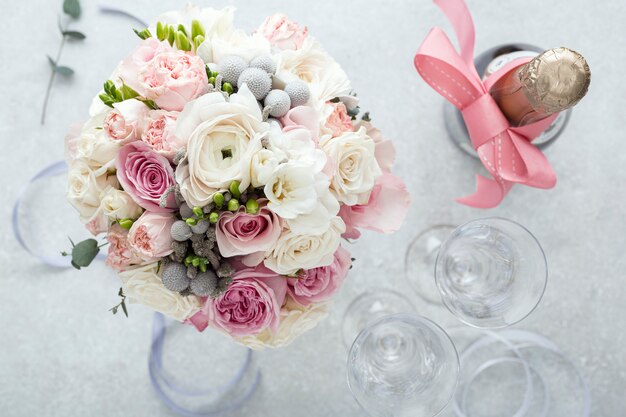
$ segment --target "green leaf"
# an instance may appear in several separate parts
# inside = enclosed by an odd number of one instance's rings
[[[92,261],[96,257],[100,250],[98,246],[98,242],[94,239],[87,239],[87,240],[80,242],[73,247],[72,252],[72,264],[78,269],[89,266]]]
[[[48,61],[52,68],[55,69],[57,65],[53,58],[51,58],[48,54],[47,59],[48,57]]]
[[[122,100],[125,100],[135,98],[139,96],[139,93],[124,83],[120,89],[122,96]]]
[[[113,107],[113,103],[115,103],[115,102],[109,95],[105,94],[99,94],[99,97],[104,104],[110,107]]]
[[[125,296],[123,292],[123,287],[120,287],[119,291],[118,292],[118,296],[122,297],[126,297]]]
[[[128,313],[127,308],[125,302],[125,300],[122,300],[121,302],[121,306],[124,313],[126,317],[128,317]]]
[[[74,70],[68,67],[64,66],[58,66],[58,65],[54,67],[54,71],[63,76],[70,76],[74,74]]]
[[[153,100],[143,99],[138,99],[141,101],[148,107],[152,110],[158,110],[159,108]]]
[[[106,94],[107,94],[110,96],[114,96],[115,94],[115,89],[116,89],[115,85],[112,80],[107,80],[104,84],[103,88]]]
[[[66,31],[62,32],[63,35],[78,40],[83,40],[87,37],[84,34],[78,31]]]
[[[79,17],[81,13],[81,9],[80,5],[79,0],[64,0],[63,7],[63,12],[75,19]]]

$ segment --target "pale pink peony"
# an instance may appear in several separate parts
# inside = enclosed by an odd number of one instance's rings
[[[174,111],[152,110],[147,115],[144,121],[141,138],[142,141],[150,146],[155,151],[171,160],[175,156],[178,151],[186,146],[186,141],[175,136],[175,127],[179,112]]]
[[[272,45],[284,50],[296,50],[301,47],[308,34],[308,28],[306,27],[300,28],[297,23],[290,20],[284,14],[275,14],[275,15],[268,17],[259,28],[258,31],[261,35],[268,39]]]
[[[209,324],[235,337],[256,334],[266,329],[273,331],[277,330],[280,318],[280,309],[285,299],[287,288],[287,283],[285,278],[262,266],[254,268],[247,268],[237,271],[233,276],[233,281],[222,295],[214,299],[207,299],[203,310],[208,317]]]
[[[333,107],[333,111],[328,117],[325,124],[326,127],[331,130],[333,138],[334,137],[340,136],[342,133],[354,131],[351,118],[348,114],[347,109],[344,103],[340,102],[336,103],[328,103]]]
[[[318,142],[319,134],[319,115],[311,106],[298,106],[289,110],[280,120],[283,126],[283,131],[288,132],[295,129],[299,129],[303,128],[311,132],[311,135],[316,144]]]
[[[105,116],[103,129],[107,136],[112,139],[123,143],[127,143],[139,139],[141,135],[141,130],[143,126],[143,121],[148,113],[148,107],[141,101],[134,99],[130,99],[114,104],[114,108]]]
[[[173,240],[170,233],[171,226],[176,221],[176,217],[170,213],[157,213],[146,211],[142,215],[138,220],[134,222],[128,234],[128,244],[135,254],[145,261],[153,261],[171,254],[173,251],[171,247]]]
[[[361,228],[383,233],[391,233],[399,230],[407,215],[410,204],[410,196],[403,181],[394,175],[385,172],[378,179],[371,193],[369,201],[366,205],[356,205],[352,206],[342,205],[339,214],[346,224],[346,231],[342,237],[356,239],[361,235],[357,228]]]
[[[165,157],[158,154],[143,142],[137,141],[125,145],[120,151],[116,160],[117,176],[120,183],[124,189],[139,206],[154,212],[167,212],[174,211],[177,207],[174,193],[170,191],[165,208],[160,206],[160,200],[167,190],[175,185],[174,173],[169,161]]]
[[[346,277],[352,263],[350,253],[341,246],[334,254],[334,260],[331,265],[310,269],[303,272],[296,278],[290,278],[288,281],[288,293],[296,302],[305,307],[313,303],[318,303],[330,299],[341,285]]]
[[[145,97],[154,101],[161,109],[171,111],[181,111],[186,103],[208,92],[208,80],[204,61],[199,57],[187,52],[175,50],[159,53],[144,67],[138,71],[138,80]]]
[[[109,243],[106,264],[117,271],[122,271],[129,266],[135,264],[140,264],[142,261],[131,249],[128,242],[128,236],[129,232],[121,227],[117,224],[114,224],[110,229],[106,237],[106,238]]]
[[[220,217],[216,229],[216,238],[219,249],[222,256],[227,257],[256,254],[263,254],[273,248],[281,233],[281,221],[279,217],[265,206],[262,206],[257,214],[249,214],[242,208],[238,211],[234,213],[230,212],[223,212]]]

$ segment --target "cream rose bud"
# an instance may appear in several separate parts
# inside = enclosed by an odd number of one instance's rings
[[[139,139],[141,136],[144,120],[148,114],[149,108],[142,102],[136,99],[131,99],[113,104],[114,108],[105,116],[103,130],[108,137],[123,144]]]
[[[193,315],[200,310],[201,306],[200,300],[195,296],[191,295],[187,296],[182,296],[178,293],[166,289],[158,275],[159,266],[158,262],[154,262],[124,271],[118,274],[123,284],[123,292],[129,298],[131,302],[137,302],[182,322]]]
[[[320,234],[297,234],[288,229],[284,230],[277,242],[275,248],[268,253],[264,262],[266,267],[280,274],[286,275],[290,275],[294,274],[301,269],[309,269],[321,266],[329,266],[334,260],[334,254],[340,244],[341,235],[345,230],[345,225],[343,221],[340,217],[334,217],[330,223],[330,227]]]
[[[121,147],[121,144],[107,137],[102,128],[104,121],[105,114],[100,114],[90,118],[83,126],[79,135],[75,140],[73,153],[74,159],[82,159],[95,170],[103,167],[108,168],[113,166],[118,153]]]
[[[261,147],[261,140],[269,129],[268,123],[262,121],[261,111],[256,100],[245,85],[237,94],[232,94],[228,103],[220,92],[207,94],[187,104],[177,119],[176,136],[187,141],[187,156],[181,161],[176,170],[176,180],[180,186],[181,193],[190,206],[204,206],[211,202],[214,193],[227,189],[234,180],[239,181],[241,191],[250,186],[251,158]]]
[[[269,347],[275,348],[285,346],[291,343],[299,336],[317,326],[318,323],[328,315],[328,303],[313,303],[305,307],[298,305],[289,296],[285,305],[281,308],[280,317],[280,323],[278,329],[273,333],[269,328],[257,334],[236,338],[235,341],[252,349],[258,350]]]
[[[348,205],[367,204],[371,192],[377,179],[382,173],[375,156],[375,143],[366,133],[365,127],[361,127],[357,132],[346,132],[337,137],[325,137],[320,140],[320,146],[334,163],[334,171],[331,180],[331,189],[339,201]]]
[[[118,187],[119,185],[115,176],[108,173],[106,169],[102,168],[95,171],[83,160],[75,160],[70,166],[68,172],[68,177],[67,198],[70,204],[79,212],[81,221],[85,223],[89,222],[100,208],[102,192],[109,187]]]
[[[103,192],[101,202],[101,208],[104,214],[112,220],[112,221],[124,219],[137,219],[143,211],[141,207],[135,203],[135,202],[125,191],[110,187]]]

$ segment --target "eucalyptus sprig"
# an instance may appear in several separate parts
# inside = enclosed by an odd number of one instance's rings
[[[44,100],[41,117],[41,124],[44,125],[47,110],[48,102],[54,80],[57,74],[64,77],[69,77],[74,74],[74,70],[69,67],[61,65],[59,63],[63,49],[67,40],[83,41],[87,36],[78,31],[73,30],[69,30],[69,25],[71,21],[79,18],[81,13],[81,8],[79,0],[64,0],[63,5],[63,11],[68,17],[67,24],[63,25],[59,16],[58,26],[62,37],[55,59],[48,55],[48,60],[51,67],[51,72]]]
[[[111,311],[114,315],[119,311],[117,310],[121,307],[126,317],[128,317],[128,313],[127,308],[125,302],[126,296],[123,292],[123,288],[121,286],[118,292],[118,296],[121,297],[121,302],[116,305],[110,309],[108,310]]]
[[[100,248],[108,244],[108,242],[98,245],[98,242],[94,238],[87,239],[76,244],[71,240],[73,239],[69,238],[72,248],[70,253],[64,251],[60,253],[63,256],[71,256],[72,258],[71,263],[73,267],[79,270],[83,267],[88,267],[98,254],[100,250]]]

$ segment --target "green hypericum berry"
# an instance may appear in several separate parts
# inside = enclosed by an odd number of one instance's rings
[[[221,209],[225,201],[224,196],[222,193],[217,193],[213,195],[213,201],[218,209]]]
[[[190,226],[192,226],[197,224],[197,220],[193,218],[188,218],[184,221]]]
[[[209,216],[209,219],[210,223],[215,224],[219,219],[219,214],[216,212],[211,212]]]
[[[200,259],[196,257],[192,261],[192,265],[196,267],[198,267],[200,264]]]
[[[211,71],[210,76],[215,78],[220,74],[217,71]]]
[[[259,205],[256,199],[248,199],[246,203],[246,211],[251,214],[255,214],[257,213],[259,209]]]
[[[211,76],[208,80],[209,84],[215,85],[216,77]]]
[[[192,255],[190,255],[185,258],[185,265],[187,265],[191,264],[194,258],[194,256]]]
[[[228,203],[228,210],[233,212],[239,209],[239,202],[237,199],[233,198]]]
[[[240,197],[241,194],[239,189],[240,185],[240,182],[235,180],[236,181],[232,181],[229,187],[229,190],[232,195],[235,199]]]
[[[128,230],[132,227],[133,223],[134,223],[132,219],[126,218],[128,219],[123,219],[118,221],[118,223],[123,229]]]
[[[201,217],[203,216],[203,212],[201,207],[195,206],[192,210],[195,216],[196,215],[197,217]]]
[[[203,263],[201,264],[200,264],[198,268],[199,268],[200,272],[204,273],[205,272],[207,271],[207,265]]]
[[[230,95],[231,94],[233,93],[233,88],[231,84],[227,82],[222,85],[222,90]]]

